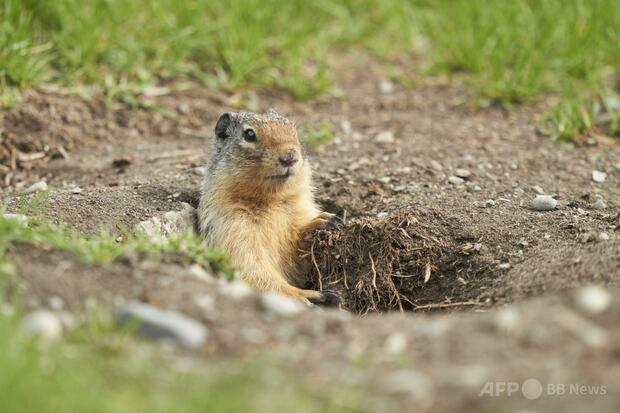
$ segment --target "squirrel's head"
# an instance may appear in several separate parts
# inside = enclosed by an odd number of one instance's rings
[[[289,181],[299,173],[304,166],[304,162],[301,145],[299,141],[295,125],[290,121],[270,108],[265,114],[257,114],[246,112],[228,112],[221,115],[215,127],[215,138],[214,148],[217,153],[216,158],[227,164],[224,168],[231,171],[242,180],[258,184],[262,182],[266,185],[279,185]]]

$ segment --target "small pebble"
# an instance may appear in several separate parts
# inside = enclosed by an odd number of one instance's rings
[[[537,185],[536,185],[531,188],[538,194],[543,196],[544,192],[543,188]]]
[[[237,280],[235,281],[224,281],[219,284],[219,292],[222,294],[237,300],[243,299],[249,297],[253,292],[252,288],[244,281]]]
[[[453,185],[460,185],[464,183],[464,179],[461,178],[456,176],[451,176],[448,178],[448,182]]]
[[[200,176],[204,176],[205,174],[205,167],[199,166],[197,167],[193,167],[191,170],[191,172],[195,175]]]
[[[604,287],[592,285],[580,288],[575,295],[575,301],[578,306],[587,313],[591,315],[595,315],[604,313],[610,307],[611,297],[608,291]]]
[[[463,178],[465,179],[470,177],[472,172],[467,169],[459,168],[460,169],[456,169],[454,174],[458,177]]]
[[[502,263],[498,265],[498,269],[503,270],[507,270],[511,268],[511,264],[509,263]]]
[[[395,141],[394,134],[390,131],[383,131],[376,135],[374,140],[378,143],[385,144],[389,144],[394,142]]]
[[[42,181],[40,181],[35,183],[29,187],[24,191],[24,194],[31,194],[46,191],[48,190],[48,186],[46,182]]]
[[[377,218],[382,219],[387,217],[388,216],[388,212],[380,212],[378,213],[377,214]]]
[[[351,134],[352,130],[352,126],[350,121],[346,120],[342,120],[340,123],[341,130],[342,130],[344,134],[348,135]]]
[[[135,320],[138,324],[137,333],[147,338],[158,340],[161,339],[170,339],[190,348],[199,348],[203,346],[206,341],[208,330],[203,324],[178,312],[163,310],[137,301],[133,301],[121,308],[117,314],[117,323],[122,326]]]
[[[607,208],[607,204],[605,203],[603,199],[599,199],[590,205],[594,209],[602,210]]]
[[[301,313],[305,307],[299,302],[279,294],[270,292],[262,295],[260,301],[263,308],[269,312],[281,316],[292,316]]]
[[[486,200],[484,205],[486,208],[490,208],[496,205],[496,202],[494,200],[490,199],[488,200]]]
[[[388,81],[383,81],[379,83],[379,89],[381,93],[385,94],[389,94],[394,92],[395,88],[393,83]]]
[[[598,237],[600,241],[608,241],[610,239],[609,235],[605,232],[601,232]]]
[[[538,195],[530,202],[530,206],[533,210],[540,211],[548,211],[552,210],[556,208],[558,202],[552,197],[548,195]]]
[[[402,354],[405,350],[407,346],[407,340],[406,336],[402,333],[398,332],[394,332],[389,335],[386,340],[385,345],[386,350],[389,354],[396,355]]]
[[[435,160],[431,160],[430,163],[431,168],[437,171],[441,171],[443,170],[443,166],[437,161]]]
[[[21,326],[21,330],[25,335],[42,339],[46,341],[58,340],[62,334],[62,325],[60,320],[53,312],[46,310],[36,310],[26,315],[22,321]]]
[[[592,181],[597,182],[595,183],[600,183],[604,182],[607,176],[608,175],[604,172],[596,170],[593,170],[592,173]]]
[[[79,187],[75,187],[71,189],[71,193],[74,194],[79,194],[83,192],[83,189]]]
[[[47,299],[49,307],[53,310],[62,310],[64,307],[64,302],[62,298],[57,296],[52,296]]]

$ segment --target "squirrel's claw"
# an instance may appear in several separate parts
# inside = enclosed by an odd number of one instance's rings
[[[342,303],[342,298],[338,292],[331,290],[322,290],[320,296],[313,298],[309,298],[309,301],[314,304],[319,304],[325,306],[337,306]]]
[[[324,212],[323,211],[322,216],[322,217],[325,221],[323,227],[323,228],[328,229],[336,229],[341,228],[344,224],[344,220],[339,216],[335,214]]]

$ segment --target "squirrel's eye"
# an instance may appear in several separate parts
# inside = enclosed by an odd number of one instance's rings
[[[244,132],[244,139],[249,142],[253,142],[256,141],[256,135],[253,129],[246,129]]]

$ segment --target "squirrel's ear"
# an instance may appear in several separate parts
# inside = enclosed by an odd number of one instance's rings
[[[215,135],[217,138],[224,139],[228,137],[228,128],[232,121],[232,114],[228,112],[222,114],[219,118],[216,124],[215,129]]]
[[[275,116],[279,116],[279,113],[273,108],[268,108],[265,113],[267,115]]]

